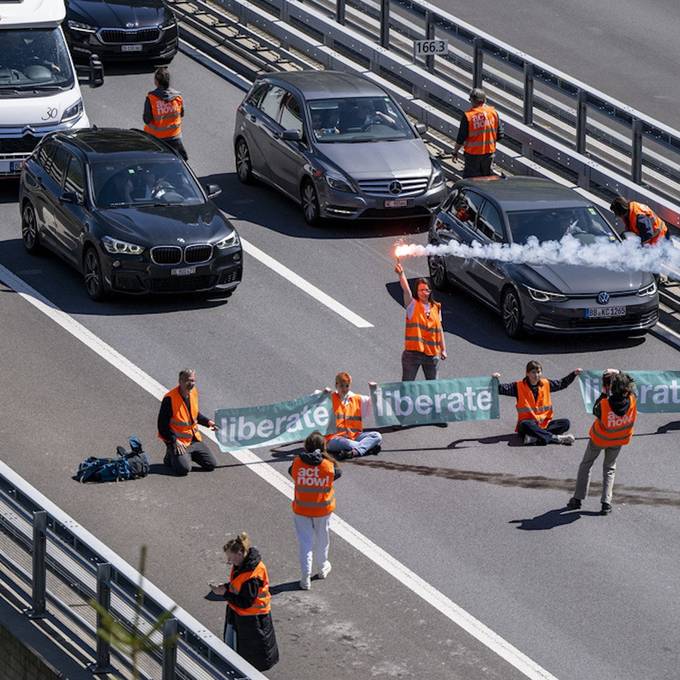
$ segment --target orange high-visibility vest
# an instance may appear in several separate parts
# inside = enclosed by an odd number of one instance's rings
[[[405,331],[405,350],[421,352],[429,356],[440,356],[442,349],[442,338],[441,307],[440,303],[430,303],[430,313],[426,313],[424,305],[419,300],[414,300],[415,304],[412,316],[410,320],[406,316]]]
[[[234,577],[235,567],[232,567],[228,591],[237,595],[244,583],[253,578],[259,579],[262,583],[252,604],[247,608],[240,608],[229,601],[228,606],[237,614],[243,616],[266,614],[271,611],[270,603],[271,599],[269,588],[269,581],[267,569],[261,560],[254,569],[250,571],[245,571]]]
[[[181,131],[183,102],[182,96],[178,94],[170,99],[164,99],[160,97],[153,92],[149,92],[147,96],[149,100],[152,114],[152,122],[145,124],[144,131],[158,138],[165,139],[177,137],[181,135]]]
[[[363,430],[361,409],[362,405],[362,400],[360,395],[351,395],[344,404],[337,392],[333,392],[332,397],[332,403],[335,416],[336,432],[325,436],[326,440],[336,437],[344,437],[350,439],[355,440]]]
[[[496,149],[496,141],[498,134],[499,120],[497,112],[493,107],[483,104],[469,109],[465,114],[468,124],[468,134],[464,144],[464,151],[467,154],[478,155],[484,155],[494,153]]]
[[[170,429],[175,435],[177,440],[188,446],[195,436],[197,441],[201,441],[202,437],[198,429],[198,390],[194,387],[189,394],[189,398],[190,410],[187,410],[186,404],[179,391],[179,387],[176,387],[164,395],[171,398],[172,411],[170,421]],[[159,432],[159,438],[162,438]]]
[[[637,224],[637,218],[640,214],[651,218],[653,222],[653,236],[647,241],[645,241],[645,245],[654,245],[666,236],[667,228],[665,222],[658,217],[647,205],[633,201],[629,202],[628,226],[629,230],[640,236]]]
[[[524,420],[536,420],[541,428],[546,428],[553,416],[550,387],[548,379],[540,379],[538,386],[537,398],[535,399],[532,391],[529,385],[523,380],[516,382],[517,390],[516,406],[518,419],[515,432],[519,430],[519,423]]]
[[[594,445],[600,448],[607,448],[627,445],[632,438],[634,426],[637,415],[636,397],[631,394],[629,408],[623,416],[618,416],[611,408],[608,397],[603,398],[600,402],[601,416],[594,421],[589,433],[590,438]]]
[[[294,499],[292,503],[292,509],[295,514],[310,517],[320,517],[325,516],[333,512],[335,508],[334,475],[334,466],[332,462],[324,458],[319,465],[307,465],[299,456],[294,459],[292,467],[292,475],[295,486]]]

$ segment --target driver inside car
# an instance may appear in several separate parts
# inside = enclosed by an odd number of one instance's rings
[[[340,134],[339,125],[339,118],[337,109],[317,109],[312,111],[312,125],[316,139],[321,139],[328,136]]]

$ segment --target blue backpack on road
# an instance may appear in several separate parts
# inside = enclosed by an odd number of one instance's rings
[[[122,446],[117,447],[118,458],[105,458],[89,457],[80,463],[75,476],[76,480],[82,482],[100,482],[123,481],[144,477],[148,474],[150,465],[148,457],[144,451],[141,442],[135,435],[129,438],[131,452],[127,452]]]

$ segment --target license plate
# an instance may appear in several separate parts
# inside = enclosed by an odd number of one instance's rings
[[[122,45],[121,47],[121,51],[124,52],[140,52],[143,50],[143,46],[140,44],[131,44],[129,45]]]
[[[191,275],[196,273],[197,269],[195,266],[193,267],[177,268],[171,269],[171,275],[178,276],[186,276]]]
[[[589,308],[585,309],[585,318],[603,318],[620,317],[626,315],[626,306],[611,306],[613,307]]]
[[[395,199],[385,200],[384,205],[387,208],[393,208],[408,207],[408,199],[403,198],[401,199]]]
[[[10,166],[9,171],[12,173],[16,173],[21,172],[23,165],[24,161],[18,160],[20,161],[10,161]]]

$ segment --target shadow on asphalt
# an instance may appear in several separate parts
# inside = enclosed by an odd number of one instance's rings
[[[18,201],[19,189],[19,179],[5,179],[0,181],[0,204],[11,203],[15,203]],[[18,203],[17,205],[17,215],[19,212]]]
[[[299,581],[292,581],[288,582],[282,583],[270,587],[270,592],[272,596],[276,596],[277,594],[285,592],[289,592],[301,590],[299,583]]]
[[[530,518],[519,520],[512,520],[508,524],[517,524],[516,528],[522,530],[530,531],[549,530],[561,526],[569,525],[578,520],[583,516],[600,516],[600,512],[588,511],[570,511],[563,507],[562,508],[550,510],[540,515]]]

